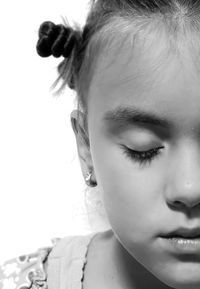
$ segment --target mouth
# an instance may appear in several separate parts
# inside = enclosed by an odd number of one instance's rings
[[[185,254],[200,255],[200,228],[187,228],[181,227],[169,233],[164,234],[160,236],[161,238],[161,243],[164,249],[165,248],[173,252],[176,254],[181,254],[181,255]]]

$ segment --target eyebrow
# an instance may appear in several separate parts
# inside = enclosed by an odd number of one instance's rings
[[[119,106],[112,110],[107,111],[104,115],[103,118],[104,121],[109,124],[112,123],[116,124],[120,126],[131,125],[135,125],[143,127],[155,126],[154,127],[169,129],[168,130],[173,127],[173,126],[172,122],[166,119],[161,116],[156,115],[155,113],[142,110],[133,106],[134,107],[125,107]]]

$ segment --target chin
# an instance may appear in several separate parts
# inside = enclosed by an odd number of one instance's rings
[[[169,276],[169,274],[163,278],[160,275],[160,281],[161,281],[170,288],[179,289],[199,289],[200,287],[200,278],[199,269],[197,272],[197,270],[192,272],[188,271],[186,273],[183,269],[182,272],[180,272],[176,274],[176,272],[171,276]]]

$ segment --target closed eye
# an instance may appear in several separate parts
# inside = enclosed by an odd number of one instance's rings
[[[147,163],[150,164],[154,158],[159,157],[157,156],[161,153],[161,149],[165,147],[163,147],[153,148],[153,149],[146,151],[139,151],[133,150],[128,147],[124,145],[120,145],[124,154],[129,158],[137,162],[141,165],[146,165]]]

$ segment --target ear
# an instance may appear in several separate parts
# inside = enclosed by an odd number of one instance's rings
[[[87,173],[87,172],[92,171],[93,173],[93,178],[94,176],[94,172],[92,158],[90,150],[90,145],[88,131],[86,127],[86,115],[82,112],[78,110],[73,110],[70,115],[72,128],[75,134],[77,147],[79,159],[80,161],[82,172],[84,178],[84,180]]]

